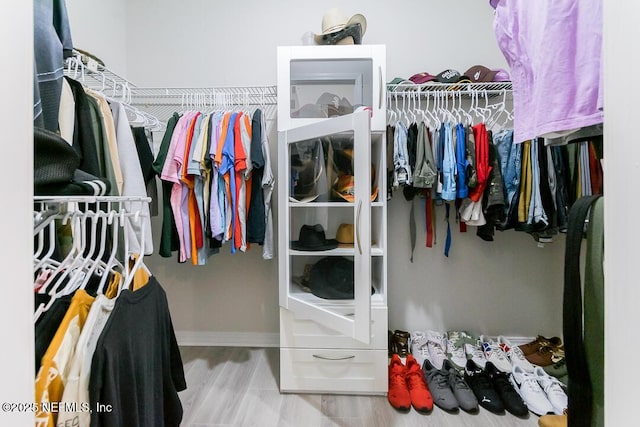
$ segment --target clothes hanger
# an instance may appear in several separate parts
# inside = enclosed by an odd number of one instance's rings
[[[111,229],[112,240],[111,251],[109,258],[106,262],[104,269],[102,272],[102,277],[98,286],[97,294],[103,294],[103,290],[109,276],[109,272],[119,268],[121,273],[124,271],[124,267],[117,258],[117,256],[119,249],[119,242],[120,228],[119,223],[121,216],[119,213],[114,210],[110,210],[108,215],[107,222]]]

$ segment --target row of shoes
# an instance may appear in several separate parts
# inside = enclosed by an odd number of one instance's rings
[[[540,416],[549,413],[562,414],[567,405],[567,396],[562,383],[539,366],[531,363],[526,356],[544,345],[562,346],[559,338],[547,339],[540,336],[533,342],[520,346],[514,346],[507,338],[500,336],[495,340],[484,335],[476,338],[463,331],[452,331],[445,333],[430,331],[425,332],[417,331],[410,334],[411,357],[423,370],[423,374],[435,404],[448,411],[454,411],[459,408],[471,412],[477,410],[478,404],[493,412],[501,413],[505,410],[517,416],[525,416],[528,410]],[[392,389],[391,374],[392,370],[390,364],[390,394]],[[390,397],[390,401],[394,407],[398,407]],[[393,384],[403,383],[394,380]]]

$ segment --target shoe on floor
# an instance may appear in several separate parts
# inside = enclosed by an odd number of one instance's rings
[[[541,346],[536,352],[525,355],[526,359],[531,363],[538,366],[545,367],[551,365],[560,361],[564,358],[564,347],[559,347]]]
[[[409,353],[409,347],[410,333],[405,331],[399,330],[395,330],[393,334],[392,339],[397,354],[401,357],[406,357]]]
[[[533,373],[534,367],[526,358],[523,352],[518,346],[514,346],[506,337],[502,336],[498,336],[497,342],[500,347],[506,354],[512,366],[518,365],[522,367],[525,371],[529,373]]]
[[[448,371],[448,383],[461,409],[467,412],[473,413],[478,411],[478,402],[473,392],[465,381],[463,376],[459,370],[455,368],[449,360],[445,360],[443,364],[443,370]]]
[[[568,427],[568,418],[566,414],[562,415],[545,415],[539,418],[538,423],[539,427]]]
[[[533,373],[539,384],[545,393],[549,401],[553,407],[554,413],[557,415],[561,415],[568,408],[568,398],[560,381],[556,378],[547,374],[541,367],[536,367]]]
[[[463,331],[447,331],[446,348],[446,354],[447,358],[456,369],[463,372],[467,359],[464,347],[465,342],[473,342],[472,336]]]
[[[566,363],[566,359],[562,358],[561,360],[551,365],[545,366],[543,368],[546,373],[556,378],[560,378],[568,374],[567,369]]]
[[[509,379],[509,374],[503,372],[498,369],[491,362],[487,362],[485,370],[486,373],[489,377],[494,388],[497,392],[506,410],[512,414],[519,417],[523,417],[527,415],[529,411],[527,406],[522,398],[514,388]]]
[[[391,359],[388,370],[388,399],[391,405],[396,409],[404,411],[409,411],[411,406],[411,397],[407,386],[406,375],[407,371],[400,358],[397,354],[394,354]]]
[[[455,411],[459,408],[459,404],[452,390],[449,386],[449,382],[448,377],[449,373],[443,369],[436,369],[429,359],[425,359],[423,366],[423,370],[426,382],[430,391],[435,405],[446,411],[451,412]]]
[[[484,370],[480,367],[471,359],[469,359],[465,367],[464,378],[467,384],[473,392],[480,406],[495,414],[504,414],[504,405],[499,395],[493,386],[489,377]]]
[[[434,331],[427,331],[427,343],[429,358],[429,360],[433,366],[437,369],[442,369],[443,363],[446,358],[446,354],[444,349],[446,345],[444,334]]]
[[[423,413],[432,411],[433,407],[433,399],[425,381],[424,375],[421,367],[413,356],[411,354],[407,356],[406,363],[406,383],[409,391],[411,403],[415,410]]]
[[[415,331],[411,333],[411,353],[421,367],[423,363],[428,356],[427,337],[425,332],[421,331]]]
[[[518,366],[514,366],[511,374],[509,378],[514,388],[525,402],[530,411],[539,416],[554,413],[554,409],[543,390],[540,386],[535,376],[528,373]]]
[[[525,356],[533,353],[537,352],[540,347],[545,346],[553,348],[557,348],[562,347],[562,340],[558,337],[545,338],[544,336],[538,335],[535,340],[525,344],[519,346]]]
[[[486,362],[487,361],[481,346],[479,340],[475,339],[476,340],[470,340],[464,344],[465,353],[467,360],[471,360],[480,368],[484,369]]]
[[[506,373],[510,373],[512,369],[512,366],[508,359],[506,354],[502,348],[492,339],[482,334],[479,339],[487,362],[491,362],[499,369]]]

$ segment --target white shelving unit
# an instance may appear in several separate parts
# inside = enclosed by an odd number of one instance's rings
[[[282,392],[297,392],[356,394],[382,394],[387,392],[387,327],[386,176],[386,122],[386,99],[384,92],[385,46],[278,47],[278,76],[279,182],[283,184],[279,200],[280,359],[280,386]],[[327,258],[332,261],[346,259],[349,267],[343,274],[353,278],[353,295],[342,300],[317,297],[316,279],[324,274],[320,269],[311,274],[311,283],[301,284],[307,271],[319,268],[316,264]],[[306,225],[321,224],[329,240],[335,237],[340,224],[354,224],[354,244],[350,246],[318,250],[293,249],[291,242],[299,239],[300,229]],[[318,197],[308,202],[300,202],[296,197],[297,185],[309,167],[314,165]],[[349,201],[335,195],[337,178],[340,174],[354,176]],[[310,104],[309,111],[332,111],[338,113],[327,117],[300,117],[295,113]],[[338,152],[350,154],[349,164],[336,167]],[[341,107],[373,104],[373,108],[355,113]],[[321,103],[328,98],[329,106]],[[322,286],[332,286],[329,280]]]

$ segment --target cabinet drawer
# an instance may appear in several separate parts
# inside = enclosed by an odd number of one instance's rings
[[[386,393],[388,388],[387,371],[388,356],[386,350],[351,350],[329,349],[280,349],[280,387],[282,392],[318,392],[336,394],[348,393],[367,394],[381,394]]]
[[[369,345],[345,336],[338,332],[307,319],[298,319],[288,310],[280,308],[280,346],[287,348],[322,348],[326,349],[337,348],[370,349],[387,351],[387,330],[388,324],[386,307],[373,307],[371,311],[371,339]]]

